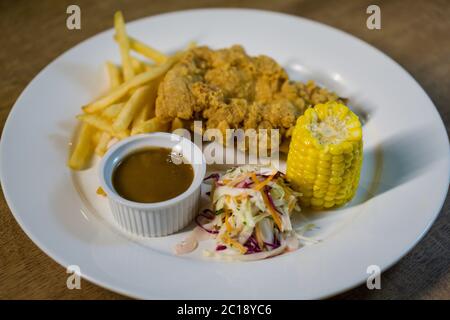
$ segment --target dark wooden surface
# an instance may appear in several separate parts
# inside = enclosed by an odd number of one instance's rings
[[[0,29],[2,33],[2,48],[0,52],[0,130],[2,130],[9,112],[20,93],[38,72],[59,55],[81,41],[99,32],[112,27],[113,13],[119,9],[123,10],[127,21],[164,12],[203,7],[249,7],[283,12],[316,20],[346,31],[362,39],[380,49],[397,61],[417,79],[436,105],[446,125],[447,133],[449,129],[450,101],[450,1],[360,0],[334,1],[330,0],[214,1],[209,0],[175,1],[154,0],[150,1],[51,1],[18,1],[0,0]],[[67,290],[65,270],[34,245],[14,220],[2,194],[0,201],[0,299],[120,299],[124,297],[82,280],[82,290]],[[382,290],[369,291],[364,285],[335,297],[342,299],[450,299],[450,203],[448,195],[447,200],[435,224],[417,246],[398,263],[382,275]],[[82,31],[69,31],[65,24],[67,5],[77,3],[82,9]],[[366,27],[366,7],[375,2],[381,7],[382,19],[382,30],[369,31]]]

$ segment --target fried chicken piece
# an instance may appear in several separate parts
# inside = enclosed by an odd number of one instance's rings
[[[241,46],[235,45],[228,49],[212,50],[207,47],[199,47],[191,49],[180,61],[169,70],[159,86],[155,112],[157,117],[162,121],[169,122],[176,118],[188,120],[197,119],[206,120],[206,128],[217,128],[225,135],[227,129],[278,129],[284,136],[288,136],[297,118],[308,107],[316,103],[332,100],[340,100],[337,95],[317,86],[313,82],[303,83],[291,81],[283,68],[271,58],[263,55],[252,57],[248,56]]]

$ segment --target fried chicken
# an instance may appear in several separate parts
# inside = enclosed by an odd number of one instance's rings
[[[289,137],[291,129],[295,124],[296,119],[308,107],[315,104],[332,100],[340,100],[337,95],[317,86],[312,82],[304,83],[291,81],[283,68],[270,57],[262,55],[254,57],[248,56],[242,47],[237,44],[228,49],[212,50],[207,47],[197,47],[192,49],[168,72],[159,86],[155,112],[158,119],[164,122],[169,122],[176,118],[187,120],[206,120],[205,128],[217,128],[225,135],[226,129],[274,129],[279,129],[283,137]]]

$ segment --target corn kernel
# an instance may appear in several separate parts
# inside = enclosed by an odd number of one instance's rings
[[[342,178],[340,177],[333,177],[329,179],[330,184],[332,184],[336,185],[341,183],[342,182]]]
[[[319,186],[323,188],[327,187],[328,185],[328,180],[324,181],[326,180],[316,180],[315,183],[315,185]]]
[[[318,158],[320,154],[317,150],[313,149],[309,149],[308,152],[308,158],[310,159],[314,159]]]
[[[331,163],[326,161],[319,161],[318,164],[319,167],[325,168],[329,168],[331,165]]]
[[[343,153],[347,155],[351,155],[351,153],[353,150],[353,144],[349,142],[346,141],[342,143],[342,145]]]
[[[321,152],[319,156],[320,160],[324,160],[328,161],[331,160],[331,155],[329,153]]]
[[[314,197],[311,200],[311,204],[314,206],[318,207],[322,205],[324,203],[323,199],[319,199]]]
[[[329,176],[327,172],[327,175],[322,174],[318,174],[317,177],[316,175],[317,181],[322,181],[327,182],[329,180]]]
[[[329,185],[328,189],[330,193],[332,191],[335,193],[341,188],[337,185]]]
[[[325,201],[323,206],[325,207],[323,208],[330,208],[334,206],[335,204],[335,202],[333,201]]]
[[[335,199],[338,200],[342,200],[346,198],[346,196],[341,194],[339,194],[335,196]]]
[[[337,155],[339,156],[333,156],[332,159],[332,163],[340,163],[344,161],[344,157],[341,155]]]
[[[343,151],[340,145],[331,145],[329,150],[330,154],[335,155],[339,155],[343,153]]]
[[[314,192],[313,195],[315,198],[323,198],[325,195],[325,193],[317,191],[318,192]]]
[[[345,163],[336,163],[338,164],[333,163],[331,166],[331,170],[340,170],[345,168]]]
[[[344,174],[345,170],[346,169],[340,169],[336,170],[332,170],[331,172],[331,176],[342,176]]]
[[[322,186],[316,184],[316,185],[313,186],[313,191],[321,191],[322,189],[322,192],[325,188]]]
[[[321,167],[319,166],[317,170],[318,177],[321,176],[328,176],[330,174],[329,167]]]
[[[317,110],[316,111],[320,120],[325,120],[328,115],[328,110],[327,106],[322,104],[323,105],[317,105],[317,107],[313,109]]]

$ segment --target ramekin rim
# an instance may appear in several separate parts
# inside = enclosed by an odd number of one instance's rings
[[[165,208],[175,205],[188,198],[201,186],[206,173],[206,160],[201,149],[190,140],[181,136],[177,135],[177,139],[184,140],[190,144],[196,152],[200,152],[202,161],[201,160],[200,168],[196,171],[194,163],[192,165],[194,172],[194,178],[189,188],[182,193],[175,197],[164,201],[152,203],[142,203],[128,200],[119,195],[115,190],[109,187],[108,183],[106,183],[105,170],[106,165],[115,160],[111,157],[115,152],[116,150],[137,140],[154,138],[155,137],[163,137],[169,139],[176,134],[163,132],[157,132],[155,133],[147,133],[135,135],[124,139],[116,143],[110,147],[101,160],[99,167],[99,171],[100,185],[110,199],[125,206],[143,210]],[[120,157],[121,160],[139,148],[129,150]],[[198,175],[198,179],[196,179],[197,173]],[[152,145],[148,144],[150,148]]]

